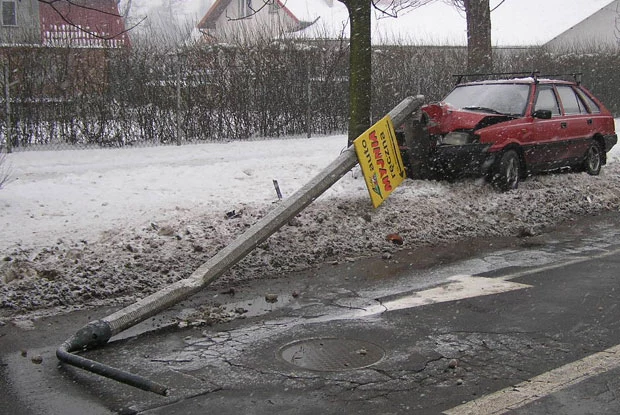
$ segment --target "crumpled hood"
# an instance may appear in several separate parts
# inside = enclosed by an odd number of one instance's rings
[[[490,114],[481,112],[456,109],[448,104],[442,103],[430,104],[421,108],[429,117],[428,131],[432,134],[445,134],[452,131],[459,130],[475,130],[499,123],[509,121],[515,118],[511,116]]]

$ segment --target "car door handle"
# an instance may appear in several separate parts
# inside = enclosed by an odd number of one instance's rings
[[[561,122],[560,127],[561,125],[562,130],[563,129],[567,128],[567,123],[565,122]]]
[[[587,124],[590,125],[594,122],[593,121],[592,119],[587,119]]]

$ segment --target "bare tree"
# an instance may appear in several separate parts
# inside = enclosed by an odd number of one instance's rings
[[[381,13],[385,15],[390,17],[397,18],[399,14],[403,13],[427,4],[434,2],[434,0],[371,0],[373,7]]]
[[[468,68],[468,71],[474,73],[487,73],[492,71],[493,67],[492,52],[491,29],[491,12],[498,8],[506,0],[501,0],[491,9],[490,0],[447,0],[465,12],[467,23]]]
[[[373,7],[380,12],[393,17],[397,17],[398,13],[405,10],[419,7],[434,0],[339,0],[348,8],[350,23],[350,39],[349,100],[350,104],[349,113],[349,125],[348,138],[349,144],[370,127],[372,62],[371,45],[371,13]]]
[[[370,126],[371,98],[371,76],[372,72],[371,65],[371,2],[367,0],[340,0],[348,9],[350,21],[349,94],[349,118],[348,139],[349,145]]]
[[[615,33],[616,40],[618,45],[620,46],[620,4],[619,2],[616,6],[615,26],[614,35]]]

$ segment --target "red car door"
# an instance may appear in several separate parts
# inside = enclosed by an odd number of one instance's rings
[[[564,140],[564,148],[559,157],[567,163],[580,161],[586,153],[589,143],[589,139],[592,135],[593,125],[593,119],[591,114],[589,114],[583,102],[577,95],[575,91],[571,85],[555,85],[560,99],[564,114],[562,125]]]
[[[547,110],[551,112],[551,119],[546,119],[537,117],[533,117],[531,132],[524,141],[524,150],[527,165],[534,170],[546,169],[552,167],[562,150],[562,144],[565,132],[562,115],[555,91],[552,85],[545,85],[539,84],[537,88],[533,110],[534,113],[540,110]]]

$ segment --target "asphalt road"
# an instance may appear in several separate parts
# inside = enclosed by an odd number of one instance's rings
[[[233,296],[207,290],[167,313],[140,325],[105,347],[83,354],[89,358],[149,377],[170,387],[169,397],[161,397],[58,363],[53,353],[60,343],[90,320],[107,315],[114,310],[96,310],[0,327],[2,412],[16,414],[97,414],[120,413],[163,414],[354,414],[558,414],[620,414],[620,310],[618,306],[620,249],[620,214],[612,213],[568,223],[536,237],[475,240],[449,246],[401,252],[389,260],[375,259],[332,265],[239,288]],[[216,300],[245,317],[229,323],[182,328],[169,324],[206,301]],[[265,302],[267,292],[279,296],[276,303]]]

